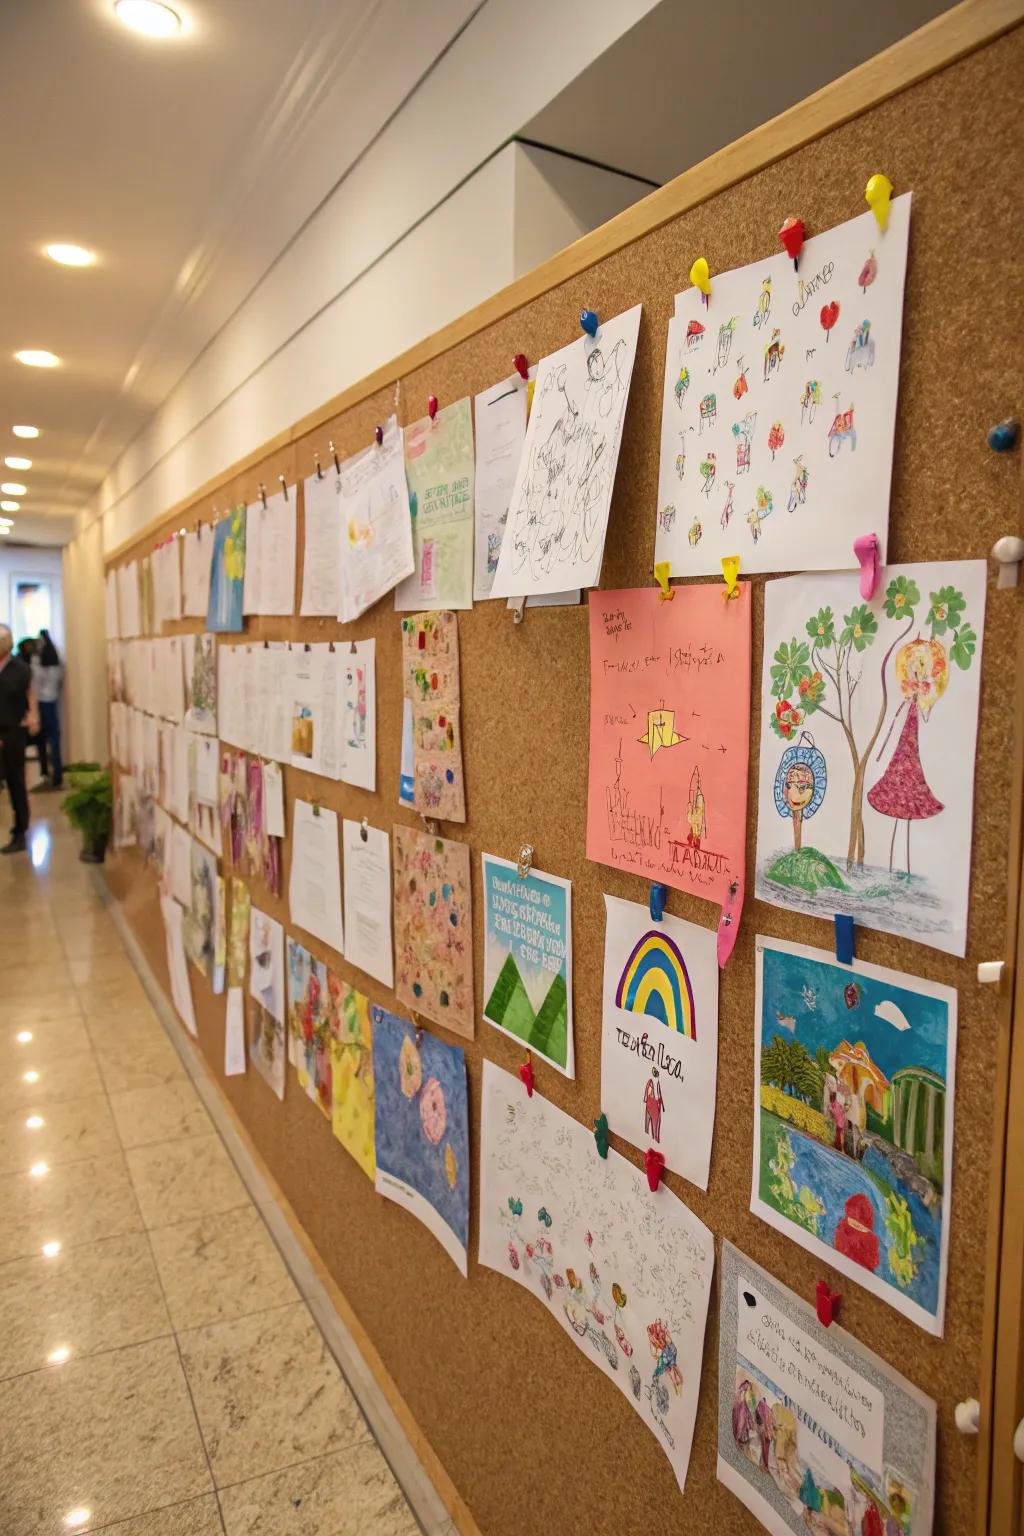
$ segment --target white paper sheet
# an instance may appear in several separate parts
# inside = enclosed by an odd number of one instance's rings
[[[187,744],[189,767],[189,826],[193,834],[214,853],[219,856],[222,850],[222,832],[219,805],[219,752],[216,738],[191,735]]]
[[[518,1079],[484,1060],[481,1113],[480,1261],[530,1290],[584,1354],[626,1398],[668,1456],[681,1490],[685,1484],[699,1393],[705,1327],[714,1263],[714,1236],[664,1185],[652,1196],[643,1173],[611,1149],[606,1160],[596,1154],[593,1132],[535,1093],[529,1098]],[[543,1392],[534,1403],[537,1413],[546,1413]]]
[[[473,508],[475,475],[471,405],[468,397],[439,410],[432,422],[428,416],[405,428],[405,468],[412,522],[415,565],[413,573],[396,588],[395,605],[397,611],[471,608],[473,584]]]
[[[611,1130],[643,1150],[652,1146],[666,1157],[666,1166],[706,1191],[708,1185],[716,1101],[718,1045],[718,969],[716,932],[666,914],[657,923],[651,919],[649,907],[605,895],[606,918],[601,1065],[601,1106]]]
[[[584,335],[539,364],[533,403],[491,595],[507,597],[552,593],[598,585],[621,436],[641,317],[640,305],[602,324],[595,341]]]
[[[283,783],[283,775],[280,765],[272,761],[263,761],[262,765],[264,830],[267,836],[284,838],[286,834]]]
[[[243,610],[246,615],[290,615],[294,614],[296,561],[296,490],[294,486],[286,493],[284,489],[267,498],[265,507],[261,499],[247,508]]]
[[[376,789],[376,712],[375,639],[370,639],[343,644],[337,657],[341,690],[340,724],[340,776],[344,782],[371,791]]]
[[[965,954],[972,843],[974,776],[987,576],[985,561],[888,566],[870,603],[861,600],[857,575],[819,572],[767,583],[765,597],[756,881],[758,899],[831,920],[836,913],[852,914],[857,922],[958,955]]]
[[[346,818],[343,823],[344,926],[346,938],[346,960],[390,989],[393,985],[393,958],[390,841],[388,832]]]
[[[254,906],[250,910],[249,948],[250,952],[249,994],[255,1006],[251,1009],[249,1053],[253,1065],[280,1099],[284,1099],[287,1056],[287,1035],[285,985],[285,938],[283,925]]]
[[[113,640],[119,638],[120,630],[118,608],[117,575],[116,570],[112,569],[107,572],[105,583],[105,632],[107,640]]]
[[[304,616],[337,616],[341,606],[341,543],[342,521],[339,476],[332,472],[311,475],[304,481],[304,549],[300,614]]]
[[[342,656],[327,643],[298,646],[292,652],[291,766],[334,779],[340,778],[341,758],[341,709]]]
[[[196,530],[186,533],[184,541],[183,572],[183,617],[206,619],[209,605],[210,579],[213,549],[213,532],[210,524],[201,522]]]
[[[245,1074],[246,1069],[246,1055],[243,988],[239,987],[231,987],[227,990],[225,1024],[225,1076]]]
[[[289,908],[292,923],[331,946],[340,954],[344,954],[344,939],[338,818],[336,812],[296,799],[294,806],[289,892]]]
[[[337,616],[342,623],[354,620],[415,569],[412,528],[404,464],[403,433],[392,416],[385,429],[383,442],[343,462],[339,479],[342,522],[341,545],[341,599]]]
[[[475,396],[474,408],[476,461],[475,518],[474,601],[489,599],[498,564],[504,530],[526,432],[528,385],[517,373]]]
[[[169,851],[169,870],[167,883],[171,895],[184,907],[190,906],[191,900],[191,857],[192,839],[190,834],[184,826],[172,823]]]
[[[895,198],[884,234],[870,211],[806,241],[796,270],[784,251],[749,266],[712,276],[709,307],[694,287],[677,296],[666,349],[655,560],[670,560],[673,576],[721,575],[721,557],[739,554],[743,572],[857,568],[852,542],[863,533],[876,533],[885,559],[911,197]]]
[[[183,939],[183,908],[172,896],[162,895],[160,901],[165,929],[167,961],[172,993],[172,1000],[179,1017],[191,1035],[197,1035],[190,981]]]

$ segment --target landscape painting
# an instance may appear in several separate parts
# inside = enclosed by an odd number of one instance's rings
[[[942,1335],[948,1245],[954,1105],[957,998],[953,989],[861,962],[840,966],[828,952],[759,937],[756,1010],[754,1152],[751,1210],[933,1334]]]
[[[527,868],[521,877],[517,864],[483,853],[482,858],[485,911],[484,974],[484,1018],[500,1030],[518,1040],[570,1077],[574,1076],[572,1016],[571,882]]]

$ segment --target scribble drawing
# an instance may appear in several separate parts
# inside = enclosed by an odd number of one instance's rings
[[[682,481],[684,477],[686,458],[684,434],[680,432],[680,450],[677,454],[675,462],[676,473],[679,480]]]
[[[844,443],[849,442],[852,452],[856,452],[857,442],[857,433],[854,424],[854,408],[852,403],[846,412],[837,411],[828,434],[830,459],[836,457],[841,450]],[[837,394],[834,398],[838,406],[839,398]]]
[[[603,539],[604,513],[609,503],[614,444],[625,406],[629,373],[628,344],[623,337],[605,354],[599,345],[589,351],[581,394],[567,382],[567,365],[551,370],[533,407],[539,418],[517,504],[510,512],[513,568],[518,571],[528,566],[534,580],[548,573],[559,564],[576,564],[594,558]]]
[[[789,512],[793,512],[797,506],[805,504],[809,476],[809,472],[803,461],[803,456],[799,455],[794,461],[795,470],[791,486],[787,508]]]
[[[747,380],[747,376],[749,369],[744,366],[744,359],[741,355],[738,360],[739,373],[733,385],[732,390],[733,395],[736,400],[740,400],[749,391],[749,385]]]
[[[661,528],[667,533],[673,527],[676,515],[676,509],[673,504],[669,504],[659,510],[658,517]]]
[[[695,515],[687,534],[689,545],[694,548],[700,543],[703,533],[703,527],[698,517]]]
[[[766,382],[771,376],[779,371],[785,351],[785,347],[781,340],[781,330],[777,327],[772,330],[771,338],[764,350],[764,361],[763,378]]]
[[[681,744],[688,739],[675,731],[675,710],[660,708],[648,712],[646,733],[637,739],[648,747],[649,756],[652,761],[659,750]]]
[[[760,484],[756,490],[755,507],[748,512],[747,521],[750,528],[753,541],[756,545],[760,538],[764,521],[770,516],[774,509],[772,492]]]
[[[851,374],[857,367],[869,368],[873,366],[875,358],[875,341],[871,333],[871,322],[865,318],[855,329],[845,360],[845,370]]]
[[[700,779],[699,769],[695,767],[691,776],[688,796],[687,813],[688,827],[687,842],[693,849],[700,850],[702,841],[707,835],[706,803]]]
[[[681,366],[674,388],[674,395],[677,407],[681,409],[692,378],[687,367]]]
[[[805,384],[800,400],[801,410],[801,426],[813,423],[817,408],[822,398],[820,380],[808,380]]]
[[[701,489],[702,493],[709,496],[715,481],[716,473],[716,456],[713,452],[709,452],[706,459],[700,463],[699,468],[703,483]]]
[[[722,511],[720,520],[722,529],[725,530],[729,525],[734,509],[734,500],[735,482],[725,481],[726,499]]]
[[[699,322],[695,320],[689,320],[687,328],[685,344],[688,351],[693,351],[700,345],[705,334],[705,327]]]
[[[737,476],[750,470],[751,449],[757,418],[757,412],[748,412],[741,421],[733,423],[731,430],[736,444],[736,470]]]
[[[699,411],[700,421],[699,434],[703,433],[705,424],[714,425],[717,418],[717,395],[712,392],[704,396],[700,402]]]
[[[769,317],[771,308],[771,291],[772,285],[770,277],[766,277],[762,283],[762,287],[757,306],[753,319],[754,328],[759,328],[765,325]]]
[[[717,346],[717,362],[719,367],[725,367],[728,363],[734,336],[738,322],[738,317],[733,316],[719,327]]]

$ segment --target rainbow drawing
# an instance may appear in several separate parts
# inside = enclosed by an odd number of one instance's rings
[[[677,945],[665,934],[656,930],[647,930],[635,945],[622,972],[615,995],[616,1005],[622,1009],[650,1016],[692,1040],[696,1040],[696,1024],[693,994],[685,962]]]

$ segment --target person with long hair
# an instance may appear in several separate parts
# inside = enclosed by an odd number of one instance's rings
[[[48,630],[44,628],[40,633],[31,664],[36,697],[38,702],[41,734],[45,749],[44,761],[48,761],[49,772],[35,788],[42,790],[58,790],[62,788],[63,776],[61,749],[60,703],[64,672],[60,657]]]

